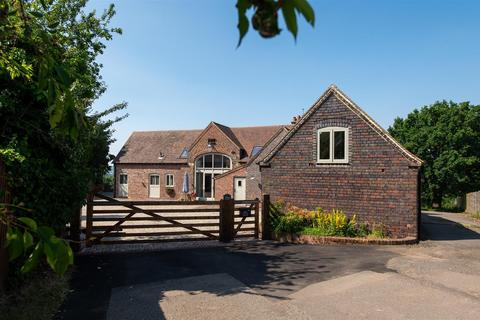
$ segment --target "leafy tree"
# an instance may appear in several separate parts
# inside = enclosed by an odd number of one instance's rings
[[[314,26],[315,20],[315,15],[313,9],[307,0],[237,0],[238,22],[238,26],[240,36],[238,44],[239,47],[249,28],[250,24],[246,13],[252,8],[254,12],[251,18],[251,23],[254,29],[264,38],[269,38],[274,37],[280,34],[281,30],[278,25],[278,12],[281,11],[288,30],[293,36],[296,41],[298,31],[297,18],[297,14],[301,14],[310,25]]]
[[[39,261],[39,257],[45,256],[48,264],[57,272],[63,273],[71,262],[71,251],[63,240],[59,238],[72,215],[77,214],[92,186],[101,182],[112,158],[108,153],[108,148],[112,140],[112,124],[124,118],[104,119],[127,106],[124,102],[99,113],[92,112],[92,103],[106,90],[100,74],[101,66],[97,61],[98,55],[102,54],[107,41],[116,33],[121,33],[121,29],[108,27],[115,12],[113,4],[100,15],[83,11],[87,0],[0,0],[0,156],[6,165],[9,189],[13,196],[13,204],[0,209],[0,218],[8,224],[8,247],[11,259],[25,258],[20,265],[22,273],[31,270]]]
[[[425,161],[423,169],[422,192],[423,198],[428,204],[441,207],[444,196],[459,196],[472,191],[480,190],[480,106],[473,105],[468,102],[457,103],[442,101],[429,106],[425,106],[419,110],[415,109],[404,119],[396,118],[393,125],[389,128],[389,132],[408,149]]]
[[[101,113],[93,114],[90,105],[106,90],[100,75],[101,65],[95,59],[104,52],[105,44],[116,33],[121,33],[121,29],[110,27],[110,22],[115,13],[113,4],[99,16],[94,12],[84,12],[87,0],[0,0],[0,157],[7,165],[10,189],[14,197],[12,205],[0,207],[0,219],[8,224],[8,248],[12,259],[25,257],[21,271],[28,272],[39,262],[41,256],[45,256],[48,263],[56,272],[63,273],[72,261],[71,251],[63,240],[57,237],[73,214],[77,214],[86,194],[94,184],[101,182],[109,164],[108,146],[113,141],[111,125],[124,117],[108,120],[101,120],[106,116],[125,108],[127,104],[121,103]],[[251,18],[252,27],[263,37],[268,38],[279,34],[278,13],[281,9],[287,28],[296,39],[297,33],[297,14],[301,14],[309,24],[314,25],[315,18],[313,10],[307,0],[238,0],[237,7],[239,18],[240,43],[250,28],[247,13],[252,8],[254,12]]]

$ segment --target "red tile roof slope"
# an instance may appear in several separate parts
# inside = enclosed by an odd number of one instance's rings
[[[173,130],[171,131],[143,131],[133,132],[114,160],[115,163],[145,163],[149,164],[158,163],[187,163],[187,159],[179,158],[185,147],[187,150],[203,130]],[[224,133],[237,144],[244,148],[248,158],[254,146],[263,146],[280,128],[285,127],[281,125],[269,126],[230,128],[223,125],[219,125]],[[159,159],[162,153],[164,159]]]
[[[133,132],[114,160],[115,163],[186,163],[188,160],[179,158],[184,148],[189,148],[195,139],[203,130],[176,130],[174,131],[145,131]],[[161,152],[164,156],[163,160],[159,159]]]

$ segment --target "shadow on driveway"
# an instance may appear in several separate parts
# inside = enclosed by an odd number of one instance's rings
[[[474,231],[467,228],[461,224],[443,217],[441,213],[422,213],[422,223],[421,236],[422,240],[446,241],[461,240],[471,240],[480,239],[480,234]],[[449,214],[452,215],[457,215],[455,214]]]
[[[227,273],[262,296],[274,299],[282,299],[310,284],[365,270],[380,272],[389,271],[384,265],[396,254],[371,246],[340,246],[289,245],[270,242],[239,242],[226,246],[218,247],[186,249],[144,253],[79,256],[76,261],[76,266],[72,278],[72,291],[57,318],[61,319],[105,319],[112,288],[129,286],[195,276]],[[160,319],[165,318],[157,306],[159,314],[154,316]],[[218,290],[212,290],[211,294],[218,294]],[[204,286],[197,290],[206,290]],[[152,302],[158,306],[158,300]]]

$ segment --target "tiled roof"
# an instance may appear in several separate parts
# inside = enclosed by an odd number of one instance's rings
[[[143,131],[133,132],[116,157],[114,163],[187,163],[186,158],[179,158],[185,147],[189,148],[195,139],[203,130],[173,130],[171,131]],[[164,159],[159,159],[162,153]]]
[[[238,139],[242,145],[246,152],[249,158],[254,146],[264,146],[280,129],[286,127],[283,125],[278,125],[276,126],[265,126],[253,127],[231,128],[231,130]]]
[[[185,148],[189,148],[203,130],[174,130],[170,131],[145,131],[133,132],[114,160],[115,163],[180,163],[178,164],[187,163],[187,159],[179,157]],[[220,124],[216,124],[235,144],[245,149],[248,158],[254,146],[263,146],[280,128],[285,127],[280,125],[274,126],[245,127],[237,128],[230,128]]]

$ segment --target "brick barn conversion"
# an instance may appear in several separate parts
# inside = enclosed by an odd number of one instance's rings
[[[238,200],[260,198],[262,194],[269,194],[272,201],[282,199],[293,205],[306,208],[341,209],[349,215],[355,214],[360,222],[375,222],[385,224],[393,237],[418,236],[420,213],[420,184],[419,173],[422,161],[402,146],[333,84],[304,115],[295,119],[290,125],[232,128],[212,122],[204,130],[134,132],[114,160],[114,196],[140,199],[151,198],[166,199],[177,199],[181,197],[185,173],[189,178],[189,188],[198,199],[218,199],[228,193]]]
[[[286,130],[285,126],[269,126],[232,128],[212,122],[203,130],[154,131],[144,132],[133,132],[114,160],[115,187],[113,196],[140,199],[151,198],[165,200],[181,199],[185,173],[189,178],[189,192],[193,191],[196,198],[207,200],[218,199],[228,192],[238,200],[243,200],[247,198],[256,198],[261,196],[259,184],[255,179],[259,177],[259,166],[253,162],[262,152],[265,146],[272,143],[277,136],[281,137]],[[247,170],[250,178],[247,182]]]

